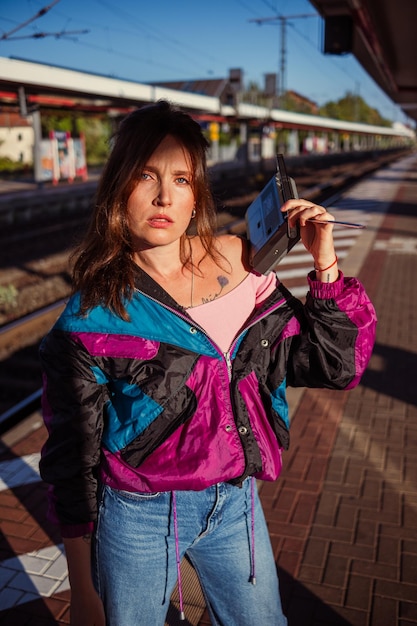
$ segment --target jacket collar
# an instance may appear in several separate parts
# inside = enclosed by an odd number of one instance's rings
[[[158,301],[162,304],[183,314],[186,314],[186,309],[178,304],[152,277],[139,266],[135,265],[135,287],[144,294]]]

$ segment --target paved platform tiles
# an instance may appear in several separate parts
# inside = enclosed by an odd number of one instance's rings
[[[376,306],[379,319],[376,347],[369,367],[359,388],[348,392],[321,390],[290,390],[290,402],[293,410],[290,451],[285,454],[283,475],[276,483],[263,483],[259,486],[280,575],[283,604],[291,626],[404,626],[417,623],[417,396],[415,381],[417,369],[416,281],[417,271],[417,159],[414,155],[378,173],[373,187],[394,189],[390,210],[386,199],[375,207],[374,231],[370,224],[367,230],[368,240],[362,239],[343,261],[342,269],[347,273],[350,265],[364,283]],[[0,499],[3,539],[1,545],[0,588],[0,624],[48,626],[69,624],[68,602],[69,594],[65,564],[56,531],[45,522],[45,487],[37,478],[36,462],[45,434],[36,414],[27,425],[32,431],[3,440],[0,471],[4,484]],[[186,623],[209,626],[210,622],[192,571],[186,571]],[[176,599],[174,594],[167,626],[179,624],[174,610]],[[359,195],[367,193],[364,187]]]
[[[417,623],[417,392],[414,380],[417,362],[416,287],[417,265],[417,161],[415,157],[391,169],[400,180],[393,205],[380,223],[370,250],[359,274],[375,304],[379,319],[376,347],[370,365],[359,388],[348,392],[306,390],[293,418],[291,432],[292,446],[287,456],[283,474],[277,483],[268,487],[268,503],[265,499],[264,486],[261,491],[279,566],[284,570],[282,595],[291,626],[347,625],[358,626],[403,626]]]

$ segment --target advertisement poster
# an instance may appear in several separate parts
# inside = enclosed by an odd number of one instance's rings
[[[57,179],[63,179],[71,181],[75,178],[75,167],[71,136],[69,132],[65,131],[51,131],[50,136],[52,140],[55,140],[58,154],[57,158],[59,175]]]
[[[86,157],[85,142],[83,137],[73,139],[68,131],[51,131],[49,134],[49,139],[43,139],[39,141],[36,147],[34,158],[37,164],[36,169],[36,180],[42,183],[50,181],[54,184],[58,184],[60,180],[71,182],[77,177],[87,181],[87,162]]]
[[[84,139],[85,138],[81,137],[77,139],[73,139],[73,147],[75,163],[75,176],[81,178],[86,181],[87,177],[87,166],[85,150],[85,144]]]
[[[52,181],[54,178],[54,163],[53,146],[51,141],[46,139],[41,141],[40,148],[40,158],[41,164],[40,177],[40,181]]]

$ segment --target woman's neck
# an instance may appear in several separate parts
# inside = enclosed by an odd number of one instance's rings
[[[142,250],[136,250],[133,254],[133,259],[135,263],[154,278],[161,277],[164,281],[183,273],[184,265],[181,258],[179,241],[177,246],[156,247]]]

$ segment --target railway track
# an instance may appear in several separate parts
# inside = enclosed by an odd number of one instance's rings
[[[41,340],[65,306],[65,302],[61,300],[53,304],[0,328],[0,376],[2,383],[0,395],[0,435],[40,406],[41,374],[38,359],[38,351]]]
[[[18,422],[40,407],[41,375],[38,360],[38,352],[40,341],[64,307],[65,297],[69,292],[69,285],[66,281],[67,293],[61,294],[45,306],[41,306],[35,311],[0,326],[0,376],[2,383],[0,394],[0,434],[4,433]],[[329,198],[334,202],[334,193],[340,193],[357,180],[386,163],[387,159],[361,164],[359,177],[358,166],[351,165],[341,170],[331,172],[331,180],[320,179],[316,172],[308,172],[297,180],[301,196],[327,206]],[[219,232],[241,234],[245,233],[244,211],[263,186],[265,180],[258,180],[258,189],[244,190],[243,194],[231,194],[225,202],[225,208],[219,214]],[[296,263],[293,252],[280,269],[280,277],[291,290],[301,297],[301,290],[305,288],[305,267],[297,266],[298,262],[302,263],[307,256],[301,252]],[[354,244],[351,235],[339,230],[334,236],[339,243],[339,248]],[[34,275],[46,283],[50,275],[44,268],[43,272],[35,268],[32,261],[31,279]],[[62,276],[65,271],[58,263],[59,272]],[[340,249],[339,255],[342,259],[344,252]],[[64,251],[63,256],[69,255]],[[306,187],[311,182],[315,183]],[[42,264],[43,260],[37,262]]]

